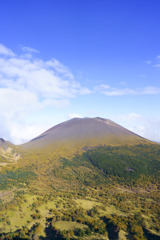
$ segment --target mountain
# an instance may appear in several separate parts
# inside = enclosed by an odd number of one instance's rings
[[[23,149],[42,149],[49,146],[54,147],[60,146],[77,147],[93,146],[102,145],[133,145],[143,143],[149,143],[149,141],[128,130],[121,126],[110,120],[97,117],[98,118],[75,118],[57,125],[51,128],[40,135],[33,139],[29,142],[22,145]]]
[[[159,203],[160,175],[160,145],[147,140],[128,130],[108,119],[96,118],[88,118],[80,119],[76,118],[57,125],[49,129],[40,135],[28,142],[18,146],[12,146],[4,150],[8,143],[1,138],[0,143],[0,240],[22,240],[37,239],[46,240],[55,239],[90,240],[97,239],[122,240],[137,239],[149,240],[160,239],[160,207]]]
[[[49,129],[40,135],[25,144],[21,145],[19,149],[24,159],[23,160],[22,165],[27,164],[32,164],[32,169],[35,168],[37,173],[41,175],[46,176],[43,169],[49,173],[52,170],[51,174],[57,177],[54,183],[61,178],[61,184],[57,184],[64,187],[64,183],[62,179],[68,178],[70,175],[70,179],[80,179],[80,172],[83,165],[85,168],[84,172],[88,169],[101,170],[99,178],[105,173],[105,179],[109,176],[120,177],[120,181],[130,181],[134,179],[139,179],[142,174],[148,176],[156,174],[160,169],[159,158],[156,153],[159,149],[159,145],[139,136],[123,127],[110,120],[97,117],[98,118],[75,118],[57,125]],[[84,177],[78,181],[92,182],[91,179],[95,182],[94,177],[90,175],[86,181],[87,172]],[[80,184],[80,182],[73,182],[76,184]]]
[[[5,150],[9,147],[13,145],[11,142],[7,141],[6,141],[2,138],[0,138],[0,148],[3,148]]]
[[[19,158],[19,155],[16,150],[16,146],[9,141],[7,141],[2,138],[0,138],[0,170],[5,166],[9,166],[13,165],[13,167]]]

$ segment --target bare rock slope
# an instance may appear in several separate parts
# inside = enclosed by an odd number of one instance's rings
[[[131,145],[143,143],[148,143],[149,141],[143,138],[121,126],[110,120],[97,117],[98,118],[75,118],[57,125],[51,128],[29,142],[22,145],[22,147],[26,149],[42,149],[45,147],[50,146],[54,147],[67,145],[65,146],[74,147],[76,146],[81,147],[85,146],[108,145]]]

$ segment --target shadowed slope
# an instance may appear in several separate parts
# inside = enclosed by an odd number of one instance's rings
[[[7,141],[6,141],[2,138],[0,138],[0,148],[5,150],[9,147],[13,146],[13,144],[11,142]]]
[[[45,147],[50,146],[54,147],[64,145],[72,147],[77,147],[103,145],[122,145],[127,144],[129,145],[143,143],[148,143],[149,141],[143,138],[124,128],[110,120],[106,119],[98,118],[75,118],[57,125],[51,128],[29,142],[22,145],[25,148],[29,148],[36,149]]]

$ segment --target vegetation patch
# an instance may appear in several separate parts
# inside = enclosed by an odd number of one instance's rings
[[[0,172],[0,190],[7,189],[13,187],[19,187],[24,186],[24,184],[28,185],[29,180],[33,179],[37,176],[36,175],[34,172],[27,170],[21,169],[17,169],[13,171],[10,171]]]
[[[61,221],[57,221],[59,222],[55,222],[55,228],[56,226],[59,230],[63,231],[64,230],[72,230],[79,229],[83,229],[88,227],[87,225],[76,222]]]
[[[76,202],[78,207],[81,207],[87,210],[88,208],[88,210],[93,208],[93,207],[97,205],[102,205],[98,202],[96,202],[93,200],[79,199],[75,200],[75,202]]]
[[[118,177],[121,181],[131,180],[140,178],[141,175],[145,175],[147,176],[157,174],[160,170],[160,149],[159,145],[145,145],[139,144],[141,145],[129,146],[114,146],[116,147],[108,146],[103,146],[97,147],[91,150],[89,150],[83,154],[83,159],[85,155],[85,157],[96,167],[104,171],[108,175],[114,176]]]
[[[160,145],[151,145],[123,146],[99,146],[92,148],[88,148],[75,154],[65,155],[64,149],[58,149],[57,152],[50,152],[26,154],[21,162],[11,170],[3,168],[0,174],[0,185],[1,189],[0,194],[0,240],[24,240],[35,239],[39,240],[62,239],[78,239],[89,240],[94,239],[149,240],[160,239],[160,196],[159,191],[160,187],[159,182],[160,156]],[[60,150],[64,155],[58,155]]]

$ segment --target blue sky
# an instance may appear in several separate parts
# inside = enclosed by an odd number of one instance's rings
[[[0,3],[0,119],[0,136],[17,144],[27,141],[56,124],[74,117],[101,117],[108,118],[149,139],[160,142],[160,33],[159,27],[160,21],[160,0],[99,0],[60,0],[56,1],[50,0],[22,0],[7,0]]]

